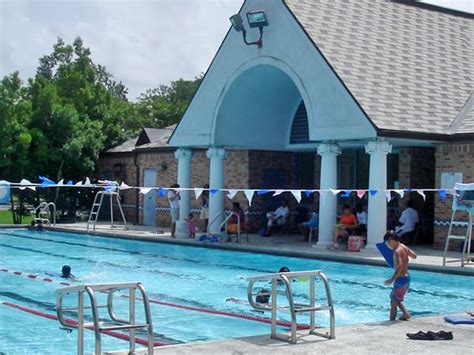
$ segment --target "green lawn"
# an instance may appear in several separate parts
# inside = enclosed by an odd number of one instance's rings
[[[1,210],[0,213],[0,224],[13,224],[13,219],[11,211],[5,210]],[[30,224],[30,223],[32,220],[32,216],[23,216],[22,219],[22,223],[25,224]]]

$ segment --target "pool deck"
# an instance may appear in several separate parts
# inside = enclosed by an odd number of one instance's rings
[[[376,249],[365,249],[360,252],[334,251],[306,242],[301,242],[302,237],[298,235],[274,235],[266,238],[253,234],[249,234],[249,242],[245,241],[239,244],[235,243],[217,243],[199,242],[199,240],[171,238],[168,230],[162,227],[158,230],[162,233],[156,234],[157,229],[152,227],[138,226],[129,226],[128,231],[121,228],[112,228],[108,225],[97,224],[96,235],[110,236],[127,239],[195,246],[202,246],[219,249],[271,254],[276,255],[307,258],[372,265],[379,266],[386,266],[385,262]],[[443,251],[424,246],[413,246],[419,258],[410,261],[410,268],[418,270],[448,273],[470,275],[474,276],[474,263],[468,264],[461,268],[459,262],[453,262],[461,256],[459,252],[448,252],[447,265],[443,267],[442,262]],[[53,230],[81,233],[87,233],[86,223],[76,223],[72,224],[62,224],[49,228]]]
[[[463,354],[474,353],[474,340],[473,336],[474,325],[453,325],[444,321],[443,316],[433,316],[414,319],[407,322],[403,321],[371,323],[336,327],[336,339],[328,340],[317,336],[300,333],[301,337],[297,344],[293,345],[282,341],[271,339],[269,335],[256,336],[226,340],[175,345],[156,348],[155,354],[177,354],[181,355],[194,354],[342,354],[436,354]],[[416,333],[421,330],[437,332],[441,330],[453,332],[453,341],[427,341],[411,340],[407,338],[406,333]],[[126,351],[107,353],[113,355],[126,355]]]

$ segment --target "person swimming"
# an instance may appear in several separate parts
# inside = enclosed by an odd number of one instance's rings
[[[259,304],[268,304],[270,300],[271,295],[269,291],[265,289],[261,289],[256,295],[255,302]],[[225,300],[227,302],[232,302],[240,304],[249,304],[248,301],[239,299],[234,297],[230,297]]]
[[[286,272],[290,272],[290,269],[288,267],[284,266],[280,268],[278,272],[281,273]]]
[[[61,278],[71,279],[75,277],[73,276],[75,275],[71,274],[71,267],[68,265],[63,265],[62,270]]]

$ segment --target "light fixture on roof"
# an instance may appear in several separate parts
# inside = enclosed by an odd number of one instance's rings
[[[248,42],[246,36],[247,33],[242,18],[238,13],[230,17],[230,21],[234,29],[238,32],[242,32],[244,43],[247,45],[257,45],[260,49],[263,44],[263,27],[268,26],[268,21],[265,12],[262,10],[257,10],[255,11],[249,11],[246,15],[248,23],[251,28],[258,28],[260,33],[260,38],[256,41]]]

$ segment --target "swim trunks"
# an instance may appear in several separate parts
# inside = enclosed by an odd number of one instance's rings
[[[408,275],[406,276],[402,276],[397,278],[394,282],[393,288],[391,293],[390,296],[391,301],[400,302],[404,300],[405,295],[407,292],[409,288],[410,284],[410,276]]]

